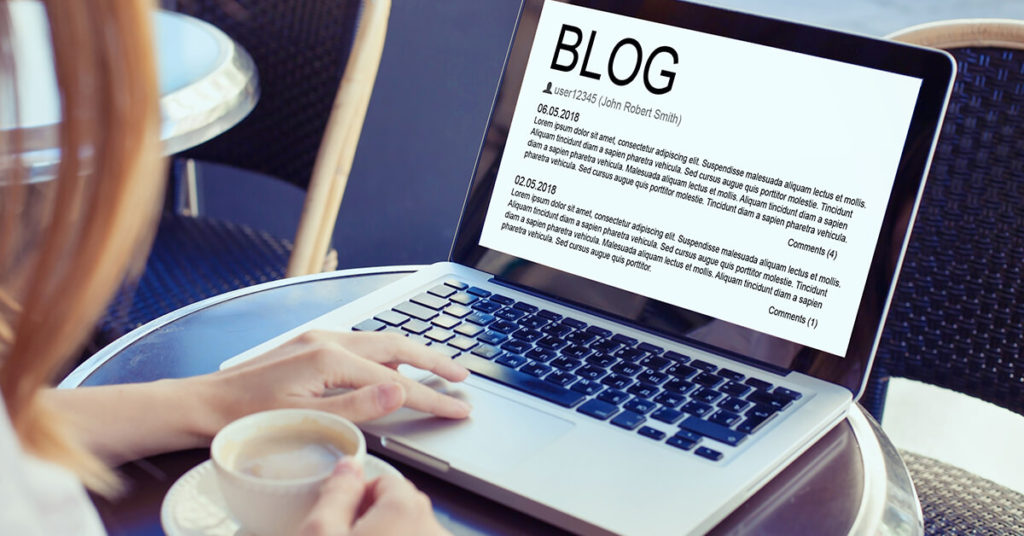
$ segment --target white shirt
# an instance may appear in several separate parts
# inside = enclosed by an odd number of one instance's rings
[[[24,452],[13,429],[1,396],[0,399],[0,535],[37,536],[102,536],[106,533],[98,514],[79,480],[69,471],[55,464],[38,459]]]

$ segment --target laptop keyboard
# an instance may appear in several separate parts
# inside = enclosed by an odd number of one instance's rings
[[[472,372],[566,408],[572,408],[585,415],[713,461],[722,460],[721,447],[706,440],[736,447],[800,398],[801,393],[631,337],[455,280],[450,280],[354,326],[355,331],[390,331],[413,337],[454,358]],[[663,431],[670,424],[672,432]]]

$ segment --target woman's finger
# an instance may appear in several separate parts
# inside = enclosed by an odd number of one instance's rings
[[[372,420],[389,414],[401,407],[406,402],[406,394],[405,389],[398,381],[365,386],[342,395],[332,396],[316,399],[309,406],[313,408],[319,409],[340,415],[355,422],[362,422]]]
[[[378,363],[393,365],[405,363],[421,369],[430,371],[450,381],[461,381],[469,375],[469,371],[450,358],[404,336],[394,333],[340,332],[322,332],[331,340],[348,348],[355,354]]]
[[[357,520],[353,528],[353,535],[404,534],[437,535],[449,534],[437,524],[428,497],[418,490],[406,479],[390,475],[385,475],[375,482],[368,490],[370,504],[364,515]]]
[[[363,499],[365,488],[362,471],[350,458],[343,458],[336,466],[332,474],[320,489],[320,497],[298,531],[299,536],[339,536],[349,534],[358,513],[358,509]]]

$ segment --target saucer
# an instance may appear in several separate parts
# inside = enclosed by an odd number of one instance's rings
[[[238,522],[231,516],[221,495],[216,480],[215,470],[210,459],[185,472],[170,488],[164,498],[161,509],[161,525],[168,536],[250,536],[248,532],[240,528]],[[401,476],[400,472],[388,463],[372,455],[367,454],[363,467],[364,478],[368,481],[387,474]]]

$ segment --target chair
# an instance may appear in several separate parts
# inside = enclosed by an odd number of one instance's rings
[[[963,20],[928,24],[901,31],[890,39],[948,50],[957,60],[958,73],[945,121],[867,389],[861,403],[880,421],[890,376],[913,379],[967,394],[1024,415],[1024,22],[1000,20]],[[1024,534],[1024,495],[952,466],[908,452],[903,452],[923,506],[927,534]]]
[[[391,0],[340,1],[336,0],[179,0],[165,3],[168,8],[202,19],[222,29],[252,55],[261,78],[261,99],[251,114],[227,133],[187,151],[173,162],[172,170],[193,180],[193,159],[220,163],[283,180],[307,190],[294,242],[236,222],[222,221],[183,211],[164,210],[151,253],[139,281],[122,289],[100,324],[93,344],[100,346],[162,314],[216,294],[286,276],[296,276],[335,268],[336,257],[329,256],[330,242],[381,57]],[[244,192],[239,192],[239,202],[245,202]]]

